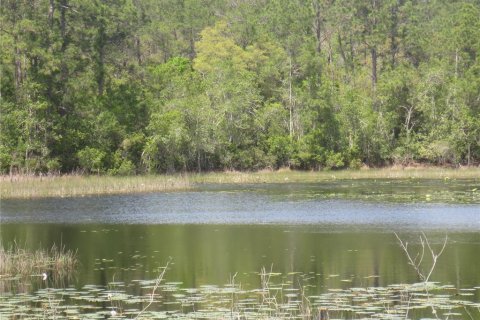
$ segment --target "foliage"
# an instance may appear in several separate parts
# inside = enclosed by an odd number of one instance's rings
[[[103,161],[105,157],[105,152],[91,147],[87,147],[79,151],[77,155],[79,160],[79,164],[85,169],[91,172],[95,172],[99,173],[102,168],[103,170]]]
[[[6,1],[0,7],[1,34],[0,169],[2,173],[45,173],[70,172],[82,169],[88,172],[124,175],[151,172],[205,171],[230,169],[245,170],[287,167],[305,169],[325,169],[419,163],[456,166],[478,164],[480,160],[480,5],[468,0],[450,1],[296,1],[173,1],[89,0],[78,2],[68,0]]]

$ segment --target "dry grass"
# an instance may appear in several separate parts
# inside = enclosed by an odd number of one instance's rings
[[[50,273],[55,278],[70,275],[77,265],[77,258],[76,253],[70,250],[66,250],[65,247],[59,247],[54,245],[49,249],[41,249],[33,251],[20,247],[16,243],[6,249],[0,244],[0,277],[24,276],[41,276],[42,273]]]
[[[432,167],[389,167],[391,168],[330,171],[295,171],[284,169],[274,171],[270,170],[265,170],[257,172],[241,172],[233,171],[204,173],[206,174],[164,175],[154,175],[119,177],[105,176],[84,176],[76,175],[54,176],[0,176],[0,198],[4,199],[11,198],[68,197],[73,196],[151,192],[162,192],[186,190],[194,188],[195,184],[213,183],[218,184],[226,183],[231,184],[280,183],[321,182],[350,179],[440,179],[444,180],[453,179],[480,179],[480,168],[473,167],[456,169]]]
[[[138,193],[143,192],[158,192],[173,191],[189,189],[191,186],[187,176],[170,176],[166,175],[156,176],[130,176],[126,177],[96,176],[65,175],[63,176],[2,176],[0,179],[1,187],[0,198],[30,198],[53,197],[65,197],[108,194]]]
[[[189,179],[194,183],[236,183],[240,184],[257,183],[284,183],[307,182],[318,182],[336,180],[359,179],[439,179],[443,180],[454,179],[480,179],[480,168],[466,168],[456,169],[446,168],[391,167],[390,168],[374,169],[367,168],[356,170],[322,171],[292,171],[287,169],[283,169],[275,171],[243,172],[230,172],[199,174],[193,175]]]

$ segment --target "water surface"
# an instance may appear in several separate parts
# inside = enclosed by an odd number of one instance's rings
[[[165,281],[174,281],[181,288],[200,288],[206,285],[224,286],[235,275],[242,288],[255,289],[261,285],[258,273],[264,267],[280,274],[293,287],[307,285],[311,294],[321,294],[336,288],[383,286],[400,283],[414,283],[420,280],[409,264],[395,237],[394,231],[409,242],[412,253],[420,250],[419,235],[424,231],[434,250],[439,250],[447,233],[449,242],[432,275],[432,280],[459,290],[472,289],[468,299],[480,302],[480,272],[480,207],[474,195],[472,182],[455,184],[450,190],[442,184],[401,184],[396,187],[384,181],[380,184],[362,182],[361,186],[340,182],[336,184],[297,184],[236,186],[205,186],[193,192],[184,192],[23,200],[3,200],[1,206],[1,241],[5,244],[15,241],[29,248],[48,247],[55,243],[77,251],[80,262],[78,272],[62,286],[80,289],[90,285],[107,287],[113,281],[125,284],[124,290],[130,294],[145,294],[138,286],[130,285],[138,281],[155,278],[160,267],[171,261]],[[452,194],[458,194],[464,201],[440,201],[432,195],[432,190],[444,197],[451,199]],[[41,282],[40,287],[55,285]],[[38,285],[25,290],[37,290]],[[425,267],[431,262],[427,256]]]
[[[54,223],[71,224],[84,223],[127,224],[253,224],[314,225],[334,231],[355,228],[377,229],[381,231],[416,230],[461,230],[476,231],[480,230],[480,220],[479,207],[473,194],[458,191],[458,186],[442,193],[446,194],[461,193],[466,203],[432,203],[424,196],[422,201],[398,202],[402,198],[417,196],[425,189],[439,188],[439,186],[399,184],[393,186],[389,183],[367,185],[363,182],[352,185],[344,182],[316,184],[299,184],[236,186],[206,186],[195,192],[153,193],[146,194],[95,196],[72,198],[53,198],[29,200],[2,200],[1,222],[6,223]],[[443,192],[434,189],[437,195]]]

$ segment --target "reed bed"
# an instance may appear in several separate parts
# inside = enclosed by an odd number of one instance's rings
[[[388,167],[390,168],[372,169],[325,171],[296,171],[287,169],[273,170],[266,170],[255,172],[240,172],[236,171],[214,172],[199,174],[194,173],[178,175],[148,175],[119,177],[109,176],[90,176],[74,175],[52,176],[0,176],[0,199],[17,198],[65,197],[110,194],[120,194],[150,192],[163,192],[187,190],[194,189],[197,184],[249,184],[272,183],[326,182],[335,180],[362,179],[427,179],[442,180],[469,179],[480,180],[480,168],[474,167],[454,169],[450,168],[412,167]]]
[[[124,177],[102,176],[65,175],[63,176],[2,176],[0,179],[1,187],[0,198],[4,199],[11,198],[31,198],[54,197],[66,197],[109,194],[140,193],[143,192],[162,192],[184,190],[192,188],[187,175],[162,175],[128,176]]]
[[[278,183],[311,182],[319,182],[337,180],[360,179],[431,179],[435,180],[464,179],[480,179],[480,167],[461,168],[457,169],[451,168],[421,167],[391,167],[375,169],[367,168],[356,170],[320,171],[297,171],[286,169],[274,170],[266,170],[255,172],[240,172],[236,171],[216,173],[197,174],[191,175],[190,180],[194,183],[215,183],[219,184],[226,183],[233,184]]]
[[[53,245],[50,249],[40,249],[33,251],[22,248],[16,243],[5,249],[0,243],[0,278],[36,276],[45,277],[49,274],[54,278],[63,277],[71,274],[75,269],[78,263],[76,252],[69,250],[62,246]]]

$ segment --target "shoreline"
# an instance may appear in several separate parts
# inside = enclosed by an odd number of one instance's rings
[[[480,167],[456,168],[424,167],[388,167],[377,169],[342,170],[334,171],[298,171],[286,169],[272,170],[266,170],[255,172],[242,172],[234,171],[164,175],[112,176],[92,176],[72,175],[38,176],[16,175],[12,176],[6,175],[0,176],[0,199],[19,199],[84,196],[114,194],[124,194],[154,192],[166,192],[194,190],[197,185],[208,184],[256,184],[279,183],[310,183],[340,180],[375,179],[420,179],[425,180],[480,179]]]

